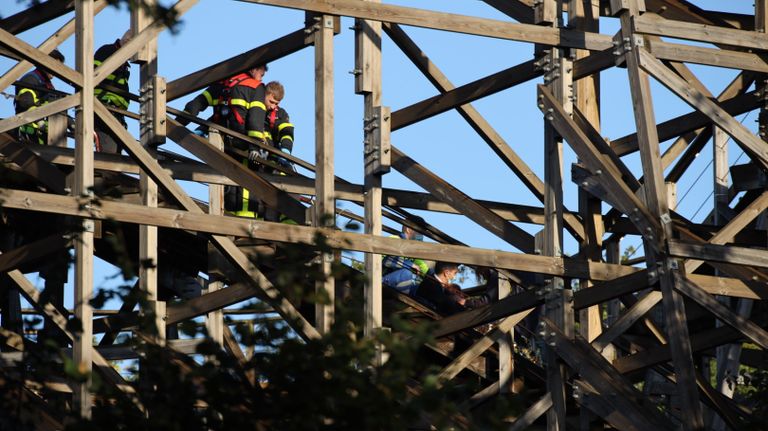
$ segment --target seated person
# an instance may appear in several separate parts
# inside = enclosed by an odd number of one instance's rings
[[[414,296],[415,291],[424,276],[428,273],[429,269],[428,265],[421,259],[415,259],[399,256],[390,256],[388,255],[383,257],[383,271],[382,284],[395,289],[402,293]],[[423,239],[422,235],[410,227],[403,225],[399,238],[420,241]]]
[[[459,287],[451,282],[459,271],[459,265],[455,263],[445,262],[438,262],[435,266],[433,274],[424,278],[415,291],[415,297],[434,309],[439,313],[443,315],[451,315],[465,310],[465,298]]]

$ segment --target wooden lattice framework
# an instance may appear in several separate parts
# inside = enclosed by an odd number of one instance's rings
[[[165,28],[136,10],[132,17],[133,38],[98,68],[93,68],[93,15],[106,6],[104,0],[48,1],[0,22],[0,49],[20,63],[0,77],[0,88],[5,89],[33,65],[44,66],[76,89],[76,93],[29,112],[0,120],[0,153],[11,162],[6,169],[20,170],[36,179],[41,192],[2,187],[4,207],[75,217],[83,226],[74,240],[56,235],[3,253],[0,264],[9,281],[2,295],[18,292],[72,340],[74,360],[88,370],[94,368],[129,395],[134,390],[109,365],[101,353],[135,305],[126,303],[118,316],[95,319],[87,300],[93,293],[93,246],[100,219],[138,225],[140,259],[157,261],[159,227],[204,233],[208,245],[224,258],[232,284],[211,283],[203,296],[169,308],[157,299],[157,274],[153,266],[142,266],[138,287],[148,294],[160,327],[206,313],[210,337],[234,350],[239,350],[222,318],[222,308],[259,294],[306,339],[325,333],[334,316],[331,306],[317,306],[315,323],[307,320],[269,281],[231,237],[310,243],[319,231],[332,246],[366,253],[365,332],[371,335],[383,326],[380,254],[394,254],[496,268],[520,290],[501,292],[499,302],[438,320],[437,338],[492,322],[496,326],[443,368],[443,377],[454,378],[494,344],[498,344],[498,373],[468,405],[515,388],[511,332],[534,308],[545,306],[536,334],[544,353],[546,394],[513,423],[512,429],[524,429],[546,413],[547,430],[564,429],[601,422],[620,430],[673,429],[677,420],[686,430],[739,428],[750,414],[731,399],[734,391],[722,380],[726,370],[737,370],[740,363],[765,369],[764,350],[768,346],[764,302],[767,298],[765,234],[757,225],[768,205],[764,172],[768,165],[768,146],[765,142],[765,64],[767,0],[756,0],[754,16],[707,11],[681,0],[484,0],[515,21],[499,21],[355,0],[247,0],[256,3],[308,11],[307,27],[235,57],[166,83],[156,72],[156,37]],[[193,134],[175,119],[180,113],[165,104],[264,61],[273,61],[312,45],[315,52],[316,104],[315,164],[288,155],[292,162],[315,172],[315,180],[255,174],[223,154],[220,134],[213,130],[207,140]],[[543,205],[538,208],[472,199],[390,144],[388,133],[455,108]],[[401,24],[537,44],[537,58],[456,88],[404,32]],[[333,162],[333,36],[340,31],[337,16],[356,17],[356,92],[364,96],[365,182],[357,185],[335,180]],[[545,117],[544,178],[540,179],[469,103],[534,78],[539,80],[537,105]],[[470,248],[432,227],[398,219],[433,238],[433,244],[382,237],[383,206],[461,213],[522,252],[516,253]],[[42,298],[20,269],[43,254],[75,247],[75,315],[84,322],[82,333],[69,333],[63,312]],[[381,105],[381,33],[398,46],[442,94],[393,112]],[[706,224],[695,224],[670,210],[669,184],[677,181],[707,141],[713,140],[715,210]],[[141,137],[137,142],[94,97],[93,88],[131,57],[141,63]],[[600,135],[599,76],[613,66],[627,69],[637,132],[611,141]],[[243,185],[275,209],[306,225],[297,226],[221,216],[222,185]],[[139,174],[141,202],[102,199],[94,205],[94,171]],[[649,80],[655,79],[693,108],[690,114],[656,124]],[[335,212],[335,198],[364,203],[364,234],[329,229],[323,215]],[[684,64],[688,63],[726,67],[742,72],[721,94],[714,96]],[[51,146],[31,148],[20,145],[10,133],[15,127],[49,116]],[[76,17],[36,49],[13,35],[73,11]],[[96,154],[90,149],[96,117],[110,126],[128,156]],[[580,188],[578,212],[563,207],[563,142],[579,156],[570,177]],[[620,263],[619,238],[639,234],[646,250],[644,269]],[[741,171],[742,183],[727,186],[727,135],[752,159]],[[674,381],[670,394],[680,408],[668,411],[674,421],[649,406],[651,387]],[[171,139],[204,162],[159,160],[151,144]],[[76,40],[76,69],[56,63],[46,54],[74,32]],[[382,176],[393,167],[430,194],[382,189]],[[177,178],[211,184],[208,214],[178,185]],[[56,114],[77,106],[75,149],[67,149]],[[91,401],[86,383],[73,389],[75,403],[81,415],[89,416]],[[712,357],[717,347],[718,387],[694,358]],[[759,137],[743,126],[734,115],[759,110]],[[564,229],[580,243],[575,257],[562,257]],[[643,175],[635,175],[622,160],[622,156],[639,151]],[[599,20],[619,19],[621,31],[613,36],[599,33]],[[546,282],[527,286],[516,276],[520,272],[541,274]],[[535,237],[516,225],[516,221],[543,225],[542,234]],[[637,326],[652,336],[637,343],[626,331]],[[174,7],[180,15],[195,5],[195,0],[180,0]],[[296,194],[315,195],[311,209],[295,199]],[[332,295],[335,289],[331,278],[316,286]],[[98,349],[92,346],[93,333],[107,332]],[[5,323],[17,310],[8,305],[2,312]],[[20,340],[3,328],[10,348]],[[75,167],[68,183],[61,166]],[[401,295],[399,300],[418,310],[420,305]],[[675,140],[661,155],[659,141]],[[762,350],[741,351],[746,340]],[[703,42],[711,46],[684,44],[670,39]],[[334,255],[322,256],[326,272]],[[733,197],[748,188],[738,203]],[[632,384],[643,380],[643,392]]]

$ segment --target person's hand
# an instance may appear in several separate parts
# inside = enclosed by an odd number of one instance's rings
[[[257,149],[250,149],[248,155],[248,160],[251,162],[257,162],[261,155],[260,151]]]

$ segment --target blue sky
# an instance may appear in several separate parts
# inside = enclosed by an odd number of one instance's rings
[[[169,81],[261,45],[303,27],[304,12],[246,3],[203,0],[184,15],[178,34],[163,33],[159,40],[159,72]],[[392,143],[411,157],[474,198],[529,205],[541,205],[456,112],[451,111],[393,133]],[[533,45],[410,27],[403,27],[438,67],[458,86],[531,59],[533,55]],[[354,67],[354,32],[349,29],[354,23],[350,18],[342,18],[342,32],[335,39],[335,169],[337,175],[356,183],[362,183],[362,97],[354,94],[353,76],[349,73]],[[473,104],[516,152],[543,178],[543,119],[535,103],[535,80],[477,101]],[[314,86],[313,51],[311,47],[271,64],[265,80],[280,80],[288,89],[283,103],[296,127],[295,155],[314,163]],[[383,103],[394,111],[439,93],[385,35],[383,50]],[[610,139],[620,137],[635,130],[626,69],[615,68],[602,73],[602,134]],[[700,222],[711,208],[711,169],[706,166],[711,160],[711,146],[707,145],[678,185],[678,198],[691,188],[677,210],[689,218],[704,204],[694,219]],[[472,246],[510,251],[515,249],[465,217],[444,214],[420,213],[432,224]],[[416,3],[419,8],[504,20],[509,18],[478,0],[442,1],[422,0]],[[96,17],[96,47],[120,37],[130,24],[129,11],[109,7]],[[659,122],[690,111],[690,107],[652,80],[656,117]],[[690,67],[715,95],[736,75],[735,71],[701,66]],[[565,204],[572,210],[577,209],[577,188],[568,178],[575,156],[565,145]],[[66,21],[71,15],[21,34],[23,40],[36,45]],[[716,9],[725,5],[730,12],[751,13],[752,2],[695,1],[702,8]],[[384,187],[421,190],[394,170],[384,177]],[[7,0],[0,8],[0,14],[8,16],[22,9],[23,5]],[[619,29],[617,19],[602,19],[601,32],[612,35]],[[70,66],[74,64],[74,40],[73,36],[61,48]],[[207,188],[189,183],[185,186],[195,197],[207,197]],[[635,154],[623,160],[640,176],[639,155]],[[12,101],[5,99],[0,105],[0,117],[12,115]],[[570,254],[577,252],[577,244],[566,234],[565,253]],[[134,93],[138,87],[138,68],[134,65],[130,85]],[[729,156],[732,164],[742,152],[736,145],[731,145]],[[751,114],[744,123],[754,131],[756,114]],[[2,57],[0,71],[8,70],[14,63]],[[170,104],[180,109],[194,94]],[[624,240],[622,247],[640,245],[637,238]],[[340,201],[340,206],[360,212],[355,205]],[[540,226],[520,225],[533,234]],[[386,3],[413,6],[415,2],[393,1]],[[184,152],[169,142],[164,148]],[[70,90],[60,82],[55,82],[58,88]],[[109,268],[103,268],[101,274],[111,274]]]

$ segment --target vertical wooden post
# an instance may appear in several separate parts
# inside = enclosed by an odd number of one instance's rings
[[[682,417],[684,430],[701,430],[704,426],[702,409],[698,399],[698,390],[696,385],[690,340],[685,318],[685,307],[681,296],[674,290],[675,272],[684,277],[684,269],[681,262],[668,256],[662,251],[666,249],[665,243],[672,233],[671,222],[659,150],[659,143],[648,75],[639,66],[639,50],[643,49],[644,41],[632,31],[632,20],[640,14],[639,0],[630,0],[626,2],[611,2],[619,7],[621,26],[621,35],[626,51],[625,56],[631,91],[644,179],[645,204],[662,227],[658,232],[647,232],[643,234],[648,271],[657,272],[659,277],[666,323],[677,381],[677,387],[683,411],[688,412]]]
[[[720,128],[713,125],[713,195],[714,199],[713,222],[716,226],[721,226],[728,221],[724,217],[724,211],[728,204],[728,176],[729,172],[728,155],[728,135]]]
[[[223,347],[224,335],[224,319],[223,310],[218,309],[207,314],[206,327],[210,338],[219,345]],[[224,193],[224,186],[217,184],[209,184],[209,214],[214,215],[223,215]],[[208,135],[210,143],[218,149],[223,151],[224,145],[220,134],[218,130],[211,128]],[[223,288],[223,283],[219,281],[209,281],[207,291],[210,293]]]
[[[134,60],[140,62],[140,90],[142,95],[140,110],[140,141],[143,146],[148,146],[158,144],[156,131],[159,125],[155,123],[156,113],[159,109],[164,112],[165,105],[164,100],[157,100],[165,95],[155,88],[165,83],[160,80],[156,79],[157,69],[157,41],[154,37],[135,55]],[[165,339],[165,304],[158,300],[157,268],[158,262],[158,231],[156,226],[139,225],[139,249],[141,265],[139,271],[139,287],[146,297],[150,308],[149,312],[155,316],[155,322],[156,340],[162,344]],[[140,189],[142,200],[142,204],[148,207],[156,208],[158,203],[158,186],[145,171],[140,171]],[[137,34],[152,22],[143,8],[137,7],[132,10],[131,17],[132,34]]]
[[[364,96],[364,203],[365,212],[364,229],[366,235],[380,236],[382,231],[382,175],[374,169],[375,161],[370,158],[378,151],[374,146],[376,142],[375,131],[371,128],[376,122],[374,118],[377,109],[381,104],[381,23],[376,21],[358,20],[356,22],[356,71],[355,92]],[[374,335],[382,327],[382,255],[371,253],[365,253],[365,266],[368,280],[365,286],[364,303],[364,313],[365,317],[364,334],[369,337]],[[384,361],[382,352],[378,351],[375,363],[380,364]],[[378,4],[381,0],[367,0]]]
[[[514,392],[514,358],[513,354],[514,338],[514,327],[512,327],[508,335],[499,339],[498,344],[499,354],[498,352],[499,370],[499,393],[505,393]],[[498,296],[499,300],[505,298],[511,294],[511,283],[507,277],[500,275],[498,277]]]
[[[544,255],[558,257],[562,256],[563,238],[563,191],[562,187],[563,169],[563,146],[562,139],[549,122],[545,121],[544,143],[545,155],[545,198],[544,202],[545,216],[544,239]],[[566,411],[565,394],[565,368],[553,350],[547,348],[546,355],[547,385],[553,401],[552,407],[547,414],[547,426],[549,431],[557,431],[566,429],[565,420]],[[573,336],[573,321],[572,308],[568,302],[572,298],[570,287],[566,288],[563,278],[553,277],[547,287],[547,294],[545,304],[546,316],[568,336]],[[572,61],[564,55],[562,50],[552,48],[549,54],[550,73],[545,73],[544,80],[552,88],[555,95],[568,112],[572,112]]]
[[[580,251],[588,260],[600,262],[602,258],[602,239],[604,232],[601,210],[601,201],[582,189],[579,189],[579,209],[585,228],[585,239],[580,245]],[[575,105],[590,123],[595,130],[600,130],[600,85],[599,74],[591,74],[573,83],[574,91]],[[599,20],[600,12],[598,4],[589,0],[569,0],[568,19],[570,27],[580,30],[594,32],[599,32]],[[602,331],[602,322],[599,305],[580,310],[580,334],[591,343]],[[575,61],[589,56],[589,50],[575,50]],[[591,287],[592,283],[587,280],[580,280],[581,289]]]
[[[612,240],[605,243],[606,262],[608,263],[621,264],[621,249],[620,245],[621,238],[617,236]],[[607,304],[607,317],[606,322],[609,327],[615,322],[619,315],[621,305],[619,299],[610,299]],[[602,354],[608,361],[612,362],[617,356],[617,351],[612,344],[606,347],[602,352]]]
[[[90,205],[90,199],[92,195],[93,177],[94,96],[93,78],[94,64],[93,60],[94,4],[93,0],[81,0],[75,2],[76,20],[76,70],[82,74],[83,84],[81,91],[80,105],[76,112],[75,157],[75,177],[73,195],[87,198],[86,205]],[[75,316],[82,324],[82,330],[75,333],[73,348],[73,359],[79,370],[90,374],[92,370],[93,342],[93,312],[89,302],[93,294],[93,238],[94,224],[92,220],[82,220],[82,229],[75,243],[75,296],[74,300]],[[91,418],[92,399],[89,389],[91,380],[90,376],[85,382],[75,384],[73,390],[75,410],[82,418]]]
[[[334,223],[335,208],[334,187],[334,153],[333,114],[334,110],[333,51],[333,41],[334,19],[329,15],[322,15],[316,24],[315,37],[315,95],[316,113],[315,117],[316,131],[315,138],[316,190],[315,225],[332,227]],[[330,300],[330,304],[316,304],[316,324],[318,332],[327,333],[333,321],[334,309],[334,280],[331,274],[332,253],[326,253],[321,256],[322,271],[327,279],[316,282],[318,293],[323,292]]]

